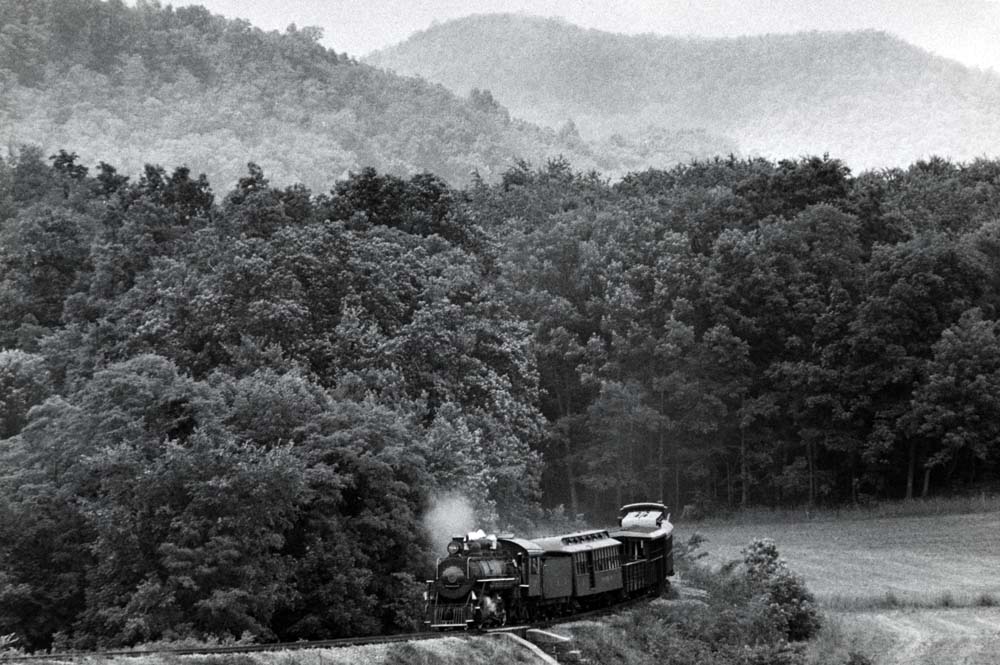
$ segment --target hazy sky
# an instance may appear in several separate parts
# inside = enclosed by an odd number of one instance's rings
[[[929,50],[970,64],[1000,69],[1000,0],[482,0],[478,2],[463,0],[162,0],[165,5],[201,4],[214,13],[247,19],[260,28],[282,30],[294,21],[299,27],[312,25],[324,28],[324,45],[357,57],[403,40],[413,32],[427,28],[436,20],[441,21],[476,13],[517,12],[542,16],[557,16],[584,27],[627,33],[649,32],[678,35],[731,36],[750,33],[873,28],[887,30]]]

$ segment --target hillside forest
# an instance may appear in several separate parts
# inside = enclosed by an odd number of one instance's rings
[[[422,582],[436,554],[422,519],[441,497],[466,497],[481,527],[530,534],[586,523],[606,524],[622,502],[652,499],[714,513],[754,506],[847,505],[994,489],[1000,456],[1000,160],[928,158],[903,167],[856,172],[835,156],[705,158],[666,168],[642,168],[613,180],[583,151],[516,160],[518,145],[555,150],[590,143],[514,120],[482,90],[462,101],[440,87],[378,71],[322,49],[308,30],[269,34],[198,10],[91,0],[0,0],[0,130],[23,138],[0,161],[0,626],[27,648],[81,649],[178,640],[292,640],[409,630],[420,617]],[[329,127],[358,129],[355,153],[339,162],[322,126],[325,110]],[[408,138],[442,148],[427,163]],[[468,119],[471,133],[451,133],[456,116]]]
[[[487,89],[464,89],[457,96],[440,85],[383,71],[320,45],[321,29],[290,25],[285,32],[265,32],[245,21],[225,19],[197,6],[163,8],[156,0],[137,0],[132,7],[119,0],[0,0],[0,144],[13,147],[25,142],[41,146],[48,154],[71,145],[84,159],[107,159],[125,173],[140,174],[145,163],[196,164],[217,186],[232,187],[248,161],[252,160],[282,182],[300,182],[319,191],[329,189],[337,179],[368,166],[402,177],[430,171],[456,185],[469,184],[474,173],[493,181],[519,157],[539,163],[564,154],[577,168],[618,175],[651,165],[662,166],[737,150],[735,143],[696,129],[664,128],[646,134],[587,141],[570,125],[552,130],[515,119]]]
[[[205,177],[151,165],[134,181],[104,162],[92,172],[66,150],[50,156],[25,146],[0,167],[0,582],[0,620],[33,646],[107,646],[186,636],[324,637],[406,628],[414,616],[418,581],[431,553],[419,519],[436,495],[458,492],[472,499],[482,524],[524,532],[554,516],[584,513],[599,522],[624,501],[655,498],[717,510],[749,505],[836,504],[964,491],[996,483],[1000,393],[1000,224],[1000,161],[921,161],[906,169],[856,175],[828,156],[781,161],[725,159],[636,173],[614,184],[555,160],[539,167],[516,164],[498,182],[455,189],[430,173],[403,179],[364,168],[325,192],[272,183],[255,163],[231,190],[216,194]]]
[[[945,59],[881,31],[805,32],[720,38],[617,34],[595,29],[587,30],[561,20],[511,14],[474,15],[437,24],[366,58],[367,62],[405,74],[418,75],[462,94],[473,88],[488,88],[515,116],[555,128],[571,126],[586,139],[652,135],[661,130],[698,130],[734,143],[744,155],[775,158],[829,152],[860,170],[905,165],[936,154],[965,161],[1000,151],[1000,78],[996,71],[976,69]],[[807,3],[771,2],[766,9],[733,2],[726,18],[741,29],[787,4],[783,16],[821,13],[820,2]],[[869,3],[834,3],[830,17],[850,11],[899,16],[901,9]],[[902,14],[909,16],[932,9],[950,13],[956,22],[962,13],[946,3],[922,2]],[[676,3],[676,13],[710,11],[704,3]],[[969,37],[980,30],[969,27],[956,33]],[[749,13],[758,15],[743,22],[732,17]],[[955,24],[943,18],[932,25]]]

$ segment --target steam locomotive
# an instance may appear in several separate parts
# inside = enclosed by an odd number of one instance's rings
[[[434,629],[488,628],[569,614],[622,601],[637,596],[662,593],[673,573],[672,526],[666,506],[658,503],[634,503],[621,507],[618,528],[592,530],[531,540],[504,536],[498,537],[478,532],[453,538],[447,547],[448,556],[437,561],[436,579],[427,581],[425,624]]]

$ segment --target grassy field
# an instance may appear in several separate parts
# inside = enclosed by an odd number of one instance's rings
[[[992,665],[1000,660],[1000,608],[970,608],[922,609],[907,609],[871,612],[831,612],[826,614],[824,627],[818,637],[807,646],[810,665],[844,665],[852,652],[864,654],[878,665]]]
[[[863,654],[879,665],[982,664],[1000,662],[1000,506],[995,498],[981,497],[976,499],[889,504],[872,510],[832,512],[762,511],[747,513],[728,519],[677,525],[676,537],[679,543],[696,531],[706,538],[707,561],[714,565],[741,558],[741,549],[756,537],[772,537],[791,569],[803,577],[824,611],[824,627],[809,647],[810,663],[817,665],[844,665],[852,651]]]
[[[1000,512],[960,514],[936,514],[900,517],[850,516],[838,519],[782,520],[758,523],[724,522],[677,525],[677,539],[686,540],[694,531],[708,538],[703,548],[709,552],[709,561],[718,564],[741,557],[740,550],[755,537],[772,537],[791,568],[803,577],[826,609],[866,609],[914,606],[932,607],[1000,604]]]

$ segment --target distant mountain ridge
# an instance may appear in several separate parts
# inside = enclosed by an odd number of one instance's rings
[[[246,161],[254,160],[275,183],[304,183],[315,191],[326,191],[336,179],[368,166],[400,176],[430,171],[456,186],[468,183],[475,174],[491,181],[523,159],[539,165],[562,156],[580,170],[598,170],[609,175],[735,151],[734,143],[702,132],[660,132],[657,136],[595,143],[584,140],[570,126],[558,132],[518,120],[487,93],[455,95],[440,85],[384,72],[321,46],[319,29],[291,27],[283,33],[263,32],[245,21],[225,19],[196,6],[175,9],[148,2],[129,7],[119,0],[0,0],[0,144],[14,148],[22,144],[38,144],[48,155],[61,148],[77,152],[85,165],[104,160],[128,174],[140,174],[146,162],[168,166],[187,165],[194,173],[205,172],[213,184],[223,189],[246,173]]]
[[[830,152],[856,168],[906,164],[933,153],[962,160],[1000,153],[1000,76],[935,56],[886,33],[872,31],[771,35],[716,39],[646,35],[630,36],[580,28],[561,20],[502,14],[478,15],[433,26],[398,45],[371,55],[366,62],[403,74],[418,75],[460,93],[473,88],[487,89],[516,116],[555,127],[571,118],[585,138],[637,131],[651,125],[673,130],[698,128],[734,139],[745,153],[778,156]]]

